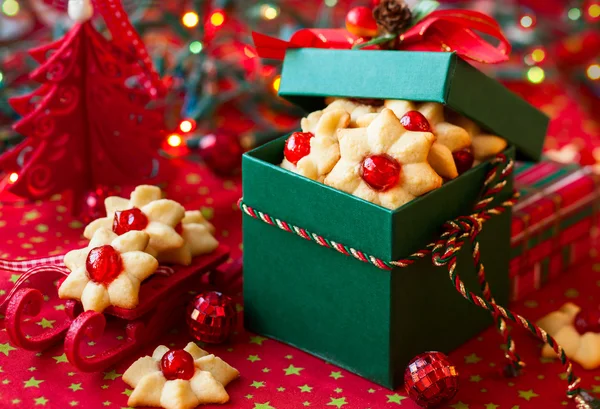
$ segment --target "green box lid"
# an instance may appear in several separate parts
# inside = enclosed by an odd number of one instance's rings
[[[486,130],[504,138],[517,147],[519,158],[539,161],[550,118],[527,102],[452,53],[437,52],[367,51],[303,48],[288,50],[283,65],[279,95],[309,111],[323,108],[324,96],[389,99],[438,102],[473,120]]]

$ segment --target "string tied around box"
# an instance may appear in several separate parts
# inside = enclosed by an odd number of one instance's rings
[[[517,376],[525,365],[516,351],[516,346],[508,330],[509,321],[526,330],[554,350],[565,370],[567,385],[567,396],[575,401],[578,409],[600,409],[600,402],[579,387],[581,379],[575,375],[572,363],[561,346],[544,330],[524,317],[497,304],[492,294],[485,275],[485,267],[481,261],[478,237],[482,230],[484,223],[495,215],[499,215],[515,205],[519,197],[518,192],[514,191],[512,197],[498,205],[494,203],[507,184],[514,169],[514,161],[503,154],[498,154],[491,162],[492,168],[486,176],[481,197],[474,207],[472,214],[458,217],[444,224],[439,238],[413,254],[403,259],[394,261],[386,261],[349,246],[336,242],[318,234],[276,218],[251,207],[243,202],[243,197],[237,204],[246,215],[315,243],[321,246],[335,250],[342,254],[370,264],[378,268],[389,271],[396,267],[403,268],[411,265],[420,260],[430,257],[434,265],[447,268],[449,277],[454,287],[461,296],[473,304],[488,311],[494,318],[498,330],[507,346],[505,357],[509,362],[504,371],[505,376]],[[467,242],[472,244],[472,259],[475,266],[482,296],[477,295],[470,291],[460,277],[457,267],[457,255]]]

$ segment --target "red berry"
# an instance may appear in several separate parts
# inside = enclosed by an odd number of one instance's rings
[[[236,173],[239,169],[241,165],[241,161],[244,150],[239,136],[233,133],[220,130],[214,133],[206,135],[199,141],[198,153],[207,165],[216,173],[224,175],[228,175]]]
[[[432,129],[428,120],[423,114],[418,111],[408,111],[400,120],[400,121],[406,130],[416,132],[432,132]]]
[[[192,378],[195,372],[194,360],[191,354],[181,348],[176,350],[170,350],[163,355],[160,363],[161,371],[167,380],[176,380],[174,379],[188,380]]]
[[[310,132],[294,132],[287,140],[285,144],[284,151],[284,155],[286,159],[290,162],[295,165],[304,157],[310,153],[310,139],[314,137],[314,134]]]
[[[86,260],[86,269],[92,281],[101,284],[110,284],[123,270],[121,255],[110,245],[105,245],[99,247],[93,248],[89,253]]]
[[[346,28],[350,33],[359,37],[372,37],[378,34],[378,27],[371,8],[363,6],[359,6],[351,9],[347,14],[345,22],[346,24]]]
[[[582,335],[588,332],[600,333],[600,310],[596,309],[582,309],[575,317],[574,325],[577,331]]]
[[[113,230],[117,235],[121,235],[130,231],[135,230],[144,230],[148,224],[148,218],[140,209],[136,208],[131,209],[122,211],[116,211],[114,215],[113,226]]]
[[[361,166],[361,176],[368,185],[375,190],[383,192],[395,186],[399,181],[400,177],[401,165],[393,158],[387,155],[373,155],[364,159]]]
[[[465,150],[460,150],[452,153],[459,175],[464,173],[472,168],[474,161],[474,157],[472,153],[469,149],[463,149]]]

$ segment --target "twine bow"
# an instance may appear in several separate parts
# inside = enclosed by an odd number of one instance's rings
[[[331,240],[302,228],[273,217],[250,207],[244,203],[242,198],[237,204],[246,215],[274,226],[325,247],[333,249],[343,254],[371,264],[383,270],[391,270],[395,267],[404,268],[430,255],[433,265],[447,267],[450,280],[462,297],[473,304],[490,312],[496,321],[496,325],[508,348],[505,356],[510,363],[505,369],[505,376],[517,376],[524,365],[516,351],[515,344],[508,331],[507,321],[510,321],[529,332],[545,344],[553,348],[565,370],[567,383],[567,396],[574,399],[578,409],[593,409],[600,408],[600,402],[578,386],[581,379],[574,374],[573,366],[560,345],[542,329],[522,316],[511,311],[497,304],[491,293],[485,274],[485,268],[481,261],[478,237],[486,221],[510,208],[517,202],[519,195],[515,190],[511,198],[497,205],[493,203],[505,187],[514,168],[514,161],[503,154],[499,154],[491,162],[493,166],[486,177],[481,198],[475,206],[472,215],[460,216],[443,224],[443,232],[438,239],[421,250],[404,259],[393,261],[386,261],[353,248]],[[457,255],[467,242],[472,244],[472,258],[476,269],[482,296],[477,295],[469,290],[459,276],[457,268]]]

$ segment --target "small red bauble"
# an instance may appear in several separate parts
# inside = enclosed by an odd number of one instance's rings
[[[345,22],[346,24],[346,28],[350,33],[359,37],[372,37],[377,35],[378,31],[376,20],[374,19],[372,9],[364,6],[359,6],[351,9],[347,14]]]
[[[373,155],[364,159],[361,165],[361,176],[368,185],[375,190],[383,192],[395,186],[399,181],[400,177],[401,165],[393,158],[387,155]]]
[[[193,338],[199,341],[209,343],[220,343],[225,341],[231,334],[235,328],[236,320],[236,312],[234,304],[231,298],[219,292],[212,291],[203,293],[195,297],[189,305],[187,311],[186,320],[189,331]]]
[[[418,132],[432,132],[432,129],[428,120],[423,114],[418,111],[408,111],[400,120],[400,121],[405,129],[409,131]]]
[[[92,221],[106,216],[106,212],[104,204],[105,199],[116,194],[113,190],[105,186],[99,186],[84,197],[84,202],[79,216],[81,220],[87,224]]]
[[[464,173],[472,168],[474,161],[474,157],[470,149],[463,149],[465,150],[460,150],[452,153],[456,166],[459,175]]]
[[[582,335],[588,332],[600,333],[600,310],[596,309],[582,309],[576,316],[574,322],[575,329]]]
[[[133,230],[144,230],[148,224],[148,218],[140,209],[136,208],[132,208],[132,209],[120,211],[116,211],[114,215],[113,226],[113,232],[119,235],[126,233]]]
[[[406,391],[410,398],[414,400],[416,404],[424,408],[433,408],[449,402],[455,396],[458,391],[458,380],[459,376],[457,370],[451,363],[446,355],[440,352],[426,352],[414,358],[409,364],[405,371],[404,381]]]
[[[286,140],[284,148],[284,155],[286,159],[290,162],[295,165],[304,157],[310,153],[311,146],[310,145],[310,141],[314,136],[314,134],[310,132],[295,132]]]
[[[123,270],[121,255],[110,245],[105,245],[99,247],[93,248],[89,253],[86,260],[86,268],[91,280],[97,283],[107,285],[117,278]]]
[[[193,377],[195,370],[194,360],[191,354],[181,348],[176,350],[170,350],[164,354],[160,362],[160,369],[167,380],[176,380],[174,379],[188,380]]]
[[[212,134],[205,135],[200,141],[198,150],[199,154],[204,161],[215,173],[227,175],[234,173],[240,168],[242,156],[244,152],[239,137],[234,134],[227,132],[220,131]]]

